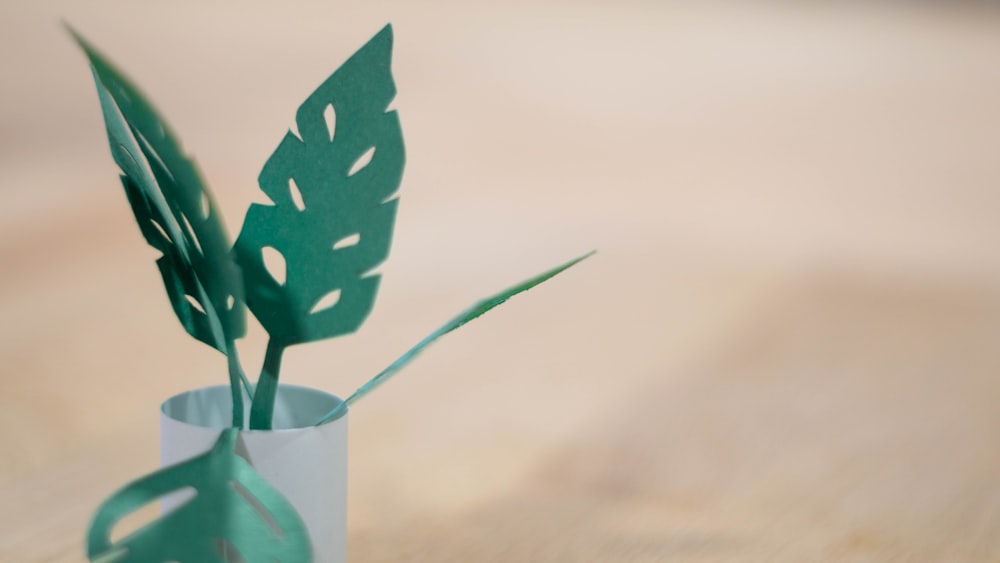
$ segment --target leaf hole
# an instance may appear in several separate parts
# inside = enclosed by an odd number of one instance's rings
[[[157,150],[151,145],[146,137],[140,134],[135,137],[145,149],[145,152],[147,156],[147,161],[149,161],[152,167],[154,160],[160,170],[172,180],[176,179],[171,169],[167,165]]]
[[[212,208],[211,201],[208,196],[207,192],[202,192],[200,200],[201,207],[200,208],[202,218],[206,219],[210,217]]]
[[[128,536],[153,522],[161,515],[157,503],[154,502],[136,511],[129,514],[119,521],[116,526],[112,529],[111,538],[112,543],[117,543]]]
[[[137,531],[161,518],[160,498],[155,498],[120,520],[111,530],[110,538],[112,543],[117,543]],[[178,509],[196,496],[196,490],[192,487],[187,486],[170,492],[170,496],[179,499],[175,505]]]
[[[198,311],[204,315],[205,311],[201,304],[192,296],[186,294],[185,297],[187,301],[190,306]]]
[[[189,219],[186,214],[180,213],[188,236],[187,238],[191,240],[199,253],[203,253],[202,248]]]
[[[230,481],[231,487],[257,512],[268,527],[280,538],[284,538],[285,534],[276,520],[273,516],[258,500],[254,495],[241,484],[235,481]]]
[[[339,302],[341,295],[341,289],[337,289],[330,292],[323,296],[313,307],[310,311],[310,314],[314,314],[334,307]]]
[[[233,310],[236,301],[234,296],[231,295],[227,297],[226,306],[227,310]]]
[[[373,146],[363,153],[354,163],[348,172],[348,176],[353,176],[361,170],[369,165],[373,158],[375,151],[375,147]]]
[[[332,142],[335,136],[336,120],[336,115],[335,110],[332,104],[328,104],[324,109],[323,114],[324,119],[330,140]]]
[[[170,238],[161,224],[154,220],[150,220],[150,222],[154,227],[158,231],[165,241],[170,241]]]
[[[334,243],[333,248],[335,250],[341,249],[358,245],[361,237],[360,233],[354,233],[354,234],[344,237]]]
[[[286,274],[287,268],[285,258],[276,248],[269,246],[262,247],[262,256],[265,268],[274,280],[280,285],[286,284]]]
[[[301,192],[294,179],[295,178],[289,178],[288,183],[290,196],[295,207],[301,212],[305,210],[305,204]]]

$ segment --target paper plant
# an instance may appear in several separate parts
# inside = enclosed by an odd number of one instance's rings
[[[203,456],[149,475],[120,490],[99,509],[87,543],[90,558],[103,561],[219,561],[219,544],[238,551],[244,561],[309,561],[307,537],[293,508],[232,451],[239,429],[266,430],[271,428],[283,352],[289,346],[356,332],[372,310],[381,278],[372,272],[389,256],[404,162],[403,140],[397,111],[387,109],[397,92],[391,73],[392,28],[387,25],[342,65],[302,103],[296,114],[297,133],[288,131],[261,171],[258,184],[271,203],[251,205],[235,244],[231,243],[207,186],[170,129],[146,98],[90,44],[70,30],[91,63],[111,148],[129,202],[145,241],[162,254],[156,262],[175,314],[188,334],[226,355],[232,401],[232,430],[223,431],[215,448]],[[589,253],[474,304],[427,337],[314,424],[320,425],[337,418],[346,408],[392,376],[435,340],[518,294],[550,278],[587,257]],[[196,488],[196,499],[116,543],[109,542],[109,526],[140,505],[181,487]],[[243,371],[235,342],[245,334],[247,307],[270,336],[257,385],[250,385]],[[254,532],[252,512],[263,510],[277,528],[280,543],[269,543],[275,534]],[[176,546],[176,533],[214,540]],[[282,257],[283,272],[264,259],[267,252]],[[243,490],[243,496],[233,494],[234,486]]]

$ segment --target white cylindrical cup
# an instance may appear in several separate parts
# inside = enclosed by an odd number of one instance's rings
[[[325,392],[303,387],[280,385],[276,398],[272,430],[245,430],[240,432],[236,452],[246,459],[260,475],[287,498],[307,526],[315,563],[346,563],[347,455],[347,414],[320,426],[313,426],[317,421],[340,404],[342,400]],[[222,429],[230,427],[232,412],[230,387],[214,386],[189,391],[170,398],[161,405],[161,466],[169,466],[204,453],[214,445]],[[180,493],[163,497],[163,511],[168,511],[189,498]]]

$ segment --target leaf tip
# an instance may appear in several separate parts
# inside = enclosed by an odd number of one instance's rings
[[[67,33],[78,43],[83,43],[85,42],[81,35],[76,30],[68,21],[64,19],[60,19],[60,24]]]
[[[384,34],[388,40],[392,40],[394,33],[391,21],[389,22],[379,31],[376,37],[382,37]]]
[[[97,51],[76,29],[65,20],[61,20],[60,22],[64,29],[84,52],[91,61],[95,58]]]
[[[589,258],[597,253],[597,249],[593,249],[588,252],[575,258],[556,268],[551,271],[552,275],[553,276],[564,271],[577,264]]]
[[[386,52],[391,53],[394,41],[394,31],[391,23],[387,23],[384,27],[369,40],[359,51],[363,51],[367,48],[384,49]]]

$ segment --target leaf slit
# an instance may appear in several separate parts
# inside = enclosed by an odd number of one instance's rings
[[[305,210],[305,204],[301,192],[294,179],[295,178],[288,178],[288,185],[291,199],[297,210],[301,212]]]
[[[176,181],[174,173],[151,144],[149,142],[146,137],[141,134],[136,135],[137,140],[141,143],[145,153],[147,154],[147,157],[151,155],[158,165],[161,170],[172,180]]]
[[[195,309],[205,315],[205,311],[201,304],[192,296],[188,294],[184,294],[186,299],[191,306],[191,307]]]
[[[271,276],[280,286],[286,284],[287,266],[284,256],[275,248],[271,246],[265,246],[261,248],[262,258],[265,268]]]
[[[324,295],[313,307],[310,311],[310,314],[314,314],[332,308],[339,302],[341,295],[341,289],[338,288]]]
[[[203,191],[201,195],[200,201],[201,205],[200,211],[203,219],[207,219],[210,217],[212,208],[211,201],[209,197],[207,192]]]
[[[335,242],[332,248],[335,250],[346,248],[358,245],[360,242],[360,233],[355,233],[342,238]]]
[[[348,176],[353,176],[361,170],[368,166],[371,162],[376,149],[373,145],[361,155],[354,163],[348,172]]]
[[[330,141],[332,142],[335,136],[336,122],[336,113],[332,104],[327,104],[323,111],[323,115]]]
[[[240,483],[236,481],[230,481],[230,485],[236,493],[238,493],[257,512],[268,527],[273,531],[275,535],[281,538],[285,538],[285,533],[273,516],[260,502],[255,496]]]
[[[171,244],[172,244],[171,240],[169,236],[166,232],[162,225],[158,222],[154,220],[150,219],[149,221],[164,239],[166,241]]]
[[[191,223],[189,219],[185,213],[181,213],[187,237],[192,241],[195,247],[200,254],[204,254],[202,248],[197,236],[195,236],[195,232]]]

